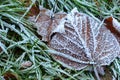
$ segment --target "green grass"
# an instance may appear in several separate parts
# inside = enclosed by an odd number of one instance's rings
[[[0,46],[2,50],[0,53],[0,80],[1,80],[6,76],[12,79],[8,79],[10,80],[59,80],[87,80],[94,80],[94,75],[90,72],[83,70],[79,71],[71,70],[64,68],[59,63],[54,60],[46,50],[48,50],[49,49],[45,43],[41,42],[39,38],[36,35],[36,30],[32,28],[32,23],[29,22],[26,17],[29,12],[30,8],[35,4],[36,0],[32,0],[25,3],[25,0],[0,0]],[[75,7],[77,7],[80,12],[83,12],[90,15],[91,16],[96,19],[97,18],[101,20],[109,16],[113,16],[115,18],[120,21],[120,1],[118,0],[37,0],[37,4],[45,7],[51,10],[56,13],[57,12],[62,11],[69,12]],[[113,76],[114,77],[120,79],[120,59],[116,59],[110,66],[108,66]],[[32,66],[24,69],[21,69],[21,64],[25,61],[30,61],[32,62]],[[9,76],[12,75],[13,77]]]

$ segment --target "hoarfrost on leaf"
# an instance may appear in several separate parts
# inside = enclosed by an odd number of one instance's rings
[[[76,7],[69,13],[68,14],[64,13],[57,13],[52,15],[52,17],[47,13],[50,12],[50,11],[44,8],[45,9],[42,8],[40,12],[41,12],[35,25],[37,28],[37,30],[38,34],[42,36],[42,40],[48,42],[48,46],[56,51],[47,50],[49,51],[47,52],[51,52],[52,56],[64,66],[68,68],[77,69],[75,70],[80,70],[88,66],[93,66],[94,68],[95,73],[97,77],[98,80],[99,78],[97,71],[98,71],[102,74],[104,73],[103,70],[102,66],[109,65],[114,59],[120,55],[120,31],[120,24],[116,19],[112,18],[105,19],[105,21],[100,22],[101,21],[97,21],[93,18],[83,13],[78,12]],[[107,24],[103,25],[104,22]]]
[[[107,17],[109,18],[106,18],[104,22],[105,22],[105,25],[116,38],[119,44],[120,47],[120,22],[118,22],[115,18],[111,17]],[[120,51],[119,53],[118,57],[119,56],[120,59]],[[118,49],[119,52],[120,50],[119,51]]]
[[[113,20],[113,25],[120,33],[120,24],[114,17]]]
[[[44,41],[48,42],[50,37],[52,34],[54,30],[54,29],[58,29],[56,31],[60,30],[58,31],[60,32],[64,32],[64,25],[63,27],[64,21],[62,25],[62,23],[60,23],[62,18],[67,14],[65,13],[63,13],[59,12],[54,14],[49,10],[42,7],[40,7],[40,11],[39,16],[37,19],[37,20],[35,18],[35,16],[30,17],[30,20],[34,22],[34,24],[34,25],[37,29],[37,32],[40,36],[41,34],[42,40],[43,41]],[[60,27],[57,28],[58,25],[61,27],[63,28],[58,28]],[[35,21],[36,20],[36,22],[33,21]]]
[[[119,55],[120,51],[119,44],[116,38],[107,27],[103,25],[100,27],[96,33],[95,29],[101,23],[95,20],[89,16],[85,14],[81,13],[80,13],[75,9],[70,13],[65,16],[67,19],[65,23],[64,22],[65,33],[55,33],[52,37],[48,45],[53,49],[54,49],[62,54],[57,55],[59,54],[55,53],[53,55],[55,59],[60,61],[65,64],[66,64],[66,67],[72,67],[73,69],[80,70],[88,66],[93,66],[97,68],[98,67],[100,68],[101,66],[108,65]],[[63,56],[60,56],[64,54],[72,57],[74,57],[72,58]],[[90,62],[86,64],[82,62],[83,62]],[[74,58],[78,60],[77,61],[73,60]],[[96,63],[94,64],[89,64],[91,63]],[[81,62],[78,62],[78,61],[81,61]]]

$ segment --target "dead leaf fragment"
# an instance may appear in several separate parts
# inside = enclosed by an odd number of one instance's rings
[[[109,18],[106,18],[104,22],[105,22],[106,25],[105,25],[111,32],[116,38],[119,43],[119,48],[120,46],[120,22],[118,22],[115,18],[111,17],[107,17]],[[120,51],[118,57],[120,58]]]
[[[37,33],[42,36],[42,41],[44,41],[48,42],[49,38],[49,36],[50,36],[52,32],[60,22],[60,21],[66,14],[67,13],[58,12],[60,13],[53,14],[53,12],[49,10],[42,7],[41,6],[39,16],[36,21],[34,25],[37,29]],[[35,16],[31,17],[30,18],[31,21],[35,21]]]
[[[30,61],[26,61],[21,64],[21,68],[27,68],[31,66],[32,66],[32,62]]]
[[[4,77],[5,80],[22,80],[20,76],[15,72],[7,71],[9,72],[4,73],[3,77]]]
[[[104,22],[105,22],[107,27],[111,27],[118,31],[120,34],[120,22],[118,22],[115,18],[111,17],[107,17],[109,18],[106,18]]]
[[[29,14],[29,16],[37,16],[38,15],[40,11],[38,6],[34,4],[31,8]]]
[[[120,44],[120,24],[116,19],[112,17],[107,17],[109,18],[106,18],[104,22],[105,22],[106,25],[105,26],[114,34]]]

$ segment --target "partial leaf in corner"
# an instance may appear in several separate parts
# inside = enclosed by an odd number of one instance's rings
[[[2,80],[22,80],[20,75],[19,75],[15,72],[11,71],[7,71],[7,72],[3,74],[4,79]]]
[[[39,14],[40,10],[39,11],[39,6],[38,6],[34,4],[31,8],[29,14],[29,16],[37,16]]]
[[[118,55],[120,51],[119,44],[115,37],[110,31],[111,30],[107,29],[103,24],[100,28],[96,34],[94,30],[93,31],[94,27],[95,27],[99,26],[100,22],[99,22],[87,15],[83,13],[79,13],[76,8],[71,11],[71,13],[67,14],[68,15],[64,17],[67,19],[64,24],[65,32],[66,33],[58,33],[56,32],[52,37],[50,41],[49,46],[50,47],[61,53],[53,53],[53,57],[58,61],[63,64],[65,65],[63,66],[70,68],[78,70],[80,70],[88,66],[93,66],[98,68],[105,65],[109,65]]]
[[[40,6],[40,11],[38,16],[34,16],[30,18],[31,21],[35,21],[34,24],[34,25],[37,29],[37,33],[41,36],[42,36],[42,41],[44,41],[48,42],[49,40],[50,34],[51,36],[52,31],[55,31],[53,30],[57,27],[55,26],[59,26],[58,25],[61,21],[61,20],[66,14],[67,13],[60,12],[55,14],[51,11],[45,8],[41,7]]]
[[[118,22],[115,18],[111,17],[109,17],[105,19],[106,26],[110,27],[111,29],[111,27],[114,28],[120,33],[120,22]]]
[[[115,18],[111,17],[109,17],[104,20],[106,21],[104,21],[106,26],[116,38],[119,43],[120,46],[120,22],[118,22]],[[119,54],[120,54],[120,53],[119,52]],[[120,56],[119,55],[119,57],[120,57]]]

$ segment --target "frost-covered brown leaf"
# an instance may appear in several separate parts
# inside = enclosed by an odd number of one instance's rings
[[[65,67],[77,70],[80,70],[88,66],[93,66],[97,78],[100,79],[98,75],[97,71],[102,74],[104,74],[104,72],[102,66],[108,65],[118,56],[120,52],[119,43],[114,35],[108,27],[103,25],[101,26],[99,26],[100,22],[87,15],[83,13],[78,12],[77,9],[73,9],[69,14],[59,14],[59,16],[58,18],[52,19],[50,17],[50,11],[48,15],[48,12],[45,12],[49,10],[44,9],[44,13],[40,16],[35,24],[35,25],[37,28],[37,32],[42,36],[42,40],[44,41],[48,41],[48,46],[53,49],[61,53],[53,53],[53,55],[52,56],[57,60],[61,62]],[[58,16],[58,15],[55,14],[55,16]],[[58,20],[55,20],[56,19]]]
[[[66,14],[67,13],[58,12],[60,13],[53,14],[53,12],[45,8],[41,7],[40,6],[40,11],[38,15],[38,18],[35,17],[37,16],[34,16],[30,17],[31,22],[32,21],[35,21],[35,25],[37,29],[37,33],[42,36],[42,41],[44,41],[48,42],[49,38],[50,34],[51,36],[51,31],[53,31],[60,22],[60,21]],[[36,22],[35,20],[36,18]]]
[[[106,27],[114,34],[120,44],[120,24],[116,19],[112,17],[107,17],[109,18],[106,18],[104,22],[105,22]]]
[[[59,60],[64,63],[68,66],[75,69],[80,70],[85,67],[88,66],[93,66],[97,69],[101,69],[101,66],[105,65],[109,65],[119,54],[119,44],[117,40],[114,35],[110,32],[111,31],[104,26],[101,26],[99,30],[96,33],[95,29],[99,26],[100,23],[96,21],[92,18],[86,15],[75,10],[72,11],[72,12],[68,14],[65,18],[67,19],[65,22],[64,26],[65,30],[65,33],[57,33],[52,37],[50,42],[49,45],[51,48],[56,50],[62,53],[63,53],[68,56],[68,57],[66,57],[62,55],[54,54],[55,58],[58,60]],[[94,64],[89,64],[92,62],[94,62]],[[76,59],[78,60],[74,60],[74,58]],[[69,58],[70,55],[71,58]],[[87,62],[89,63],[84,63]]]

